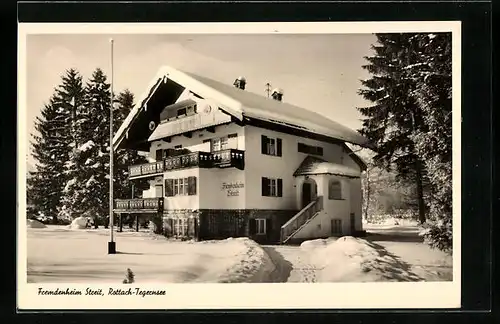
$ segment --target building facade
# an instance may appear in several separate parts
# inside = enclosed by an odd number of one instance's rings
[[[150,187],[142,193],[142,198],[115,201],[115,213],[142,215],[137,217],[162,219],[156,224],[166,236],[202,240],[246,236],[259,242],[284,243],[314,238],[355,234],[362,231],[361,212],[362,201],[360,176],[366,166],[345,144],[350,143],[367,147],[369,143],[357,133],[312,112],[284,103],[281,95],[268,98],[247,92],[238,77],[232,86],[164,66],[142,99],[126,119],[114,139],[114,148],[125,147],[147,152],[150,164],[130,166],[129,175],[131,180],[147,178]]]

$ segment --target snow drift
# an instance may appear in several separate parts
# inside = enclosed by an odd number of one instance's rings
[[[87,222],[87,218],[81,216],[76,218],[72,221],[72,222],[68,227],[71,229],[85,229],[86,227]]]
[[[27,227],[30,228],[46,228],[47,226],[41,222],[37,220],[29,219],[27,222]]]
[[[221,241],[230,246],[235,244],[241,246],[241,248],[234,256],[227,265],[226,270],[219,277],[218,282],[224,283],[239,282],[263,282],[266,278],[274,269],[274,265],[266,252],[254,241],[245,237],[240,238],[231,238]]]
[[[134,272],[136,284],[157,283],[217,283],[262,282],[266,275],[274,270],[274,266],[262,248],[255,242],[247,238],[236,238],[223,240],[194,242],[173,240],[144,231],[140,232],[116,232],[117,253],[110,255],[105,252],[109,238],[109,230],[100,229],[94,230],[73,230],[66,227],[51,226],[43,231],[28,231],[28,282],[101,283],[121,284],[127,268]],[[52,252],[57,248],[57,253]]]
[[[408,266],[400,261],[394,256],[388,253],[383,247],[363,239],[346,236],[337,240],[327,239],[320,243],[321,240],[317,240],[313,243],[304,242],[301,246],[302,249],[309,249],[311,256],[311,262],[320,269],[318,281],[323,282],[366,282],[389,281],[418,281],[421,279],[413,273],[409,271]]]

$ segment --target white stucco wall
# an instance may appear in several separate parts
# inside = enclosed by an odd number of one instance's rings
[[[235,168],[221,169],[192,169],[173,171],[164,174],[169,177],[186,177],[192,175],[197,176],[197,196],[166,197],[166,208],[171,209],[197,208],[206,209],[291,209],[298,210],[301,206],[303,177],[296,177],[292,175],[307,155],[296,150],[299,142],[310,145],[323,147],[323,154],[321,158],[330,162],[343,164],[359,169],[358,165],[343,151],[341,146],[333,144],[250,126],[241,127],[235,124],[216,126],[216,133],[211,133],[204,130],[193,132],[192,138],[181,136],[175,136],[170,143],[162,141],[156,141],[151,144],[150,157],[154,161],[157,149],[165,149],[180,145],[193,151],[210,151],[210,143],[203,143],[203,140],[235,133],[239,136],[230,140],[229,147],[237,149],[245,150],[245,170],[239,170]],[[328,199],[328,179],[333,176],[327,175],[315,175],[309,177],[317,182],[317,195],[323,195],[325,215],[316,218],[303,234],[311,237],[328,236],[331,232],[331,225],[330,220],[334,218],[342,219],[343,231],[347,233],[350,229],[350,212],[355,213],[357,231],[362,229],[361,214],[361,208],[362,196],[360,179],[351,179],[339,177],[342,182],[343,200],[332,201]],[[283,197],[261,197],[261,177],[278,178],[283,179]],[[282,157],[270,156],[261,154],[261,135],[273,138],[282,138]],[[238,195],[228,195],[228,189],[222,189],[223,182],[231,184],[242,184],[244,188],[237,188]],[[143,197],[154,197],[155,190],[153,185],[151,189],[143,192]]]
[[[200,194],[199,207],[201,209],[245,209],[245,194],[246,190],[245,175],[244,171],[234,168],[227,168],[223,169],[213,168],[208,169],[199,169],[200,178],[199,187],[201,195]]]
[[[355,213],[355,226],[356,230],[361,231],[363,227],[362,222],[362,196],[361,183],[361,179],[350,179],[350,195],[351,213]]]
[[[321,237],[327,237],[332,236],[332,225],[331,220],[339,218],[342,222],[342,231],[343,235],[349,235],[351,230],[350,225],[350,213],[355,212],[355,226],[356,230],[362,229],[361,219],[357,215],[356,210],[362,206],[358,203],[360,200],[360,179],[351,179],[344,177],[329,175],[317,175],[308,177],[314,179],[318,185],[318,196],[323,196],[323,210],[293,237],[296,239],[309,239]],[[341,182],[342,194],[342,200],[329,199],[328,190],[330,180],[337,180]],[[304,176],[297,177],[297,195],[301,195],[302,182],[306,181]]]
[[[277,132],[252,126],[245,126],[245,140],[246,160],[245,171],[247,175],[246,207],[250,209],[297,209],[299,197],[297,197],[297,186],[293,174],[298,167],[307,155],[298,151],[298,143],[300,142],[305,144],[323,147],[324,154],[322,158],[331,162],[340,163],[342,150],[341,146],[287,134]],[[283,179],[283,197],[262,197],[261,192],[261,177],[278,178]],[[261,154],[261,135],[282,139],[282,156],[280,157]]]

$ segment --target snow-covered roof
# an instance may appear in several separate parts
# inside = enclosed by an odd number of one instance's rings
[[[158,86],[158,80],[163,79],[164,83],[170,79],[202,97],[216,102],[219,107],[228,113],[241,120],[245,117],[253,118],[277,124],[283,124],[293,128],[307,131],[365,147],[369,147],[368,140],[357,132],[317,113],[288,103],[275,100],[217,81],[191,73],[183,72],[168,66],[164,66],[160,69],[148,88],[119,129],[113,140],[114,146],[116,148],[136,116],[147,102],[149,96],[154,92],[153,88]]]
[[[294,176],[308,175],[327,174],[342,176],[351,177],[361,177],[361,171],[349,167],[344,165],[328,162],[320,158],[312,156],[307,156],[301,164],[294,173]]]

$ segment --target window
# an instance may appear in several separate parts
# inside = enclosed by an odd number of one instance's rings
[[[177,236],[187,236],[188,228],[188,222],[186,218],[179,218],[177,219],[173,219],[174,229],[174,235]]]
[[[162,149],[158,149],[157,151],[156,149],[156,161],[162,161],[163,157],[163,151]]]
[[[298,143],[298,152],[309,154],[317,155],[322,156],[323,154],[323,148],[321,147],[312,146],[302,143]]]
[[[282,179],[268,178],[263,177],[262,180],[262,196],[275,197],[282,197],[282,193],[283,187]]]
[[[328,196],[330,200],[341,200],[342,198],[342,186],[340,181],[332,179],[329,183],[329,187]]]
[[[267,155],[278,156],[282,156],[282,140],[279,138],[268,138],[267,136],[263,135],[261,137],[261,153]]]
[[[266,219],[256,219],[256,234],[261,235],[266,234]]]
[[[174,146],[174,149],[181,149],[182,147],[182,145],[178,145]]]
[[[165,196],[169,197],[173,196],[184,195],[196,195],[197,187],[197,181],[196,177],[192,176],[192,177],[173,179],[165,179]]]
[[[177,185],[178,183],[178,189],[177,191],[179,195],[184,195],[186,194],[185,185],[186,181],[187,183],[187,178],[179,178],[181,179],[176,179],[178,180]]]
[[[229,148],[229,141],[227,136],[224,137],[216,138],[215,138],[211,140],[211,151],[214,152],[227,149]]]
[[[270,195],[271,196],[277,196],[277,180],[275,179],[270,179],[269,183],[270,191],[269,189]]]
[[[221,149],[221,139],[219,138],[213,138],[211,144],[211,151],[213,152],[220,151]]]
[[[178,109],[177,112],[177,117],[181,116],[186,115],[187,111],[186,108],[180,108],[182,109]]]
[[[341,235],[342,233],[342,221],[339,219],[332,219],[331,222],[331,234],[336,235]]]
[[[222,137],[220,140],[220,149],[223,150],[227,149],[228,147],[228,137]]]

